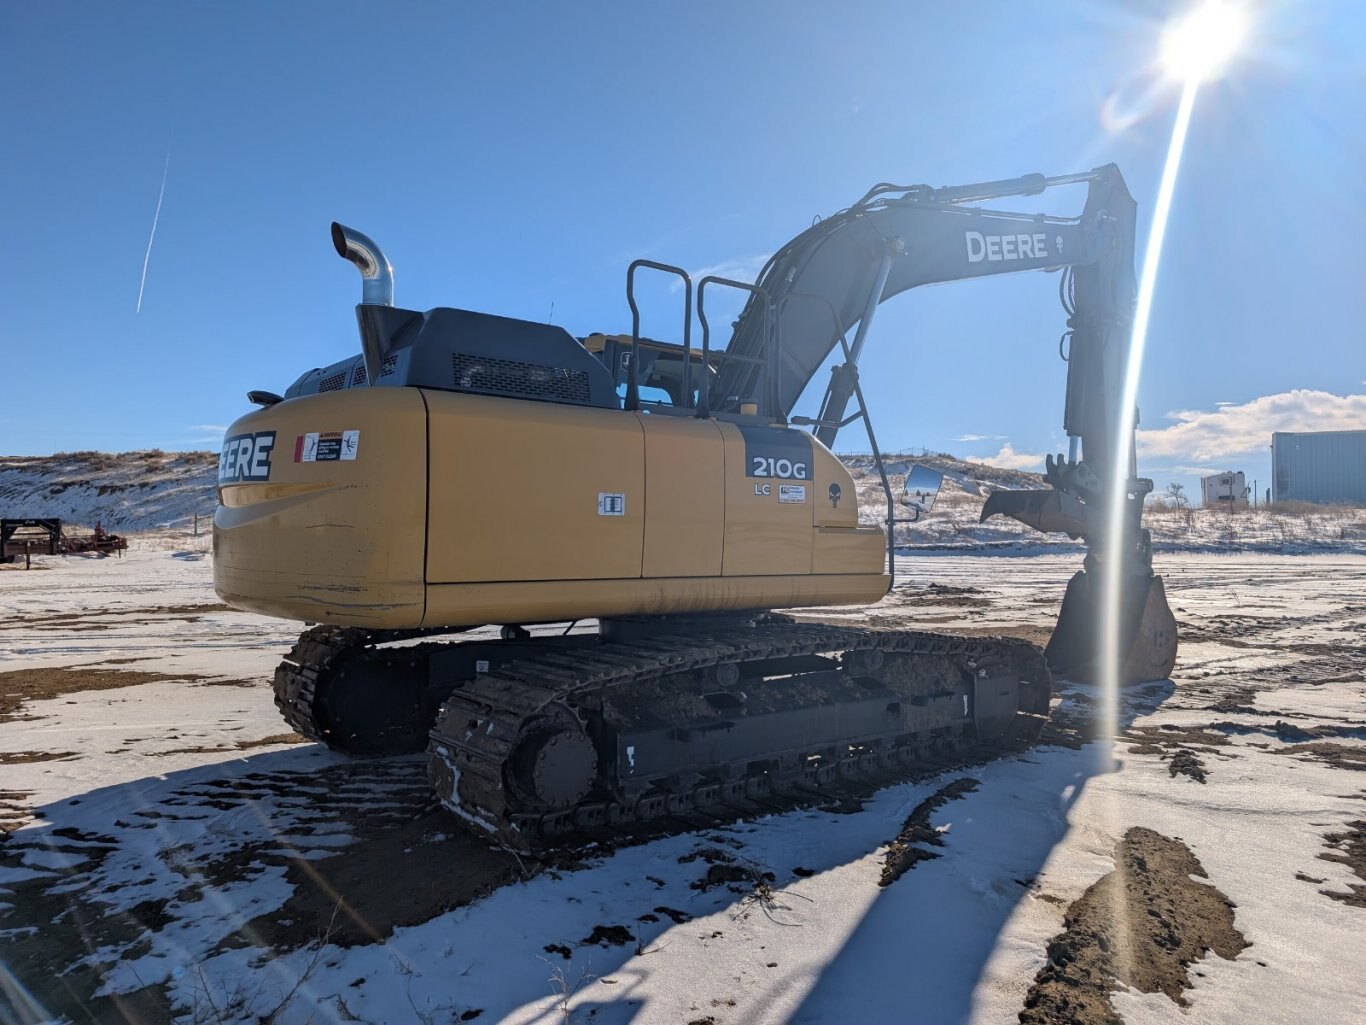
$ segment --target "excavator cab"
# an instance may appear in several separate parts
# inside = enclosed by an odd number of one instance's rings
[[[684,347],[677,343],[641,337],[633,355],[633,338],[628,335],[608,335],[596,333],[583,338],[582,343],[587,351],[597,356],[612,375],[618,395],[624,399],[634,359],[641,399],[681,408],[692,407],[696,401],[696,393],[701,374],[701,353],[694,350],[688,357],[692,365],[690,378],[686,383],[683,367],[685,359]],[[685,396],[685,386],[691,395]]]

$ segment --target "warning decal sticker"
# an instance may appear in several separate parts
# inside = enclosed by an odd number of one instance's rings
[[[354,461],[357,457],[359,444],[359,429],[333,432],[312,432],[296,437],[294,456],[296,462]]]
[[[625,516],[625,493],[598,493],[598,516]]]

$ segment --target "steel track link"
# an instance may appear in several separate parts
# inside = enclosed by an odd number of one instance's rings
[[[1040,651],[1028,642],[1006,638],[973,638],[908,631],[866,629],[790,622],[768,623],[758,629],[722,631],[707,637],[660,637],[637,643],[607,643],[598,647],[520,660],[465,684],[445,701],[431,734],[428,773],[438,797],[447,808],[513,846],[529,851],[550,844],[562,848],[577,839],[599,841],[702,828],[748,815],[824,803],[981,757],[1024,748],[1038,738],[1048,712],[1050,676]],[[1012,732],[992,745],[978,744],[961,729],[957,735],[903,735],[919,743],[879,753],[869,751],[826,766],[778,794],[764,777],[739,778],[727,783],[706,782],[680,793],[648,794],[629,804],[616,798],[585,800],[563,810],[535,811],[517,807],[519,797],[506,785],[508,760],[528,719],[565,709],[607,691],[724,663],[876,649],[896,655],[935,655],[1008,664],[1021,684],[1020,707]]]
[[[339,717],[328,715],[331,692],[335,682],[338,662],[346,657],[362,670],[367,662],[374,667],[387,667],[398,654],[375,650],[374,645],[429,635],[434,631],[410,630],[373,630],[349,627],[317,626],[303,632],[289,653],[277,666],[274,678],[274,701],[286,722],[297,732],[308,739],[345,753],[378,756],[416,753],[421,747],[393,743],[373,722],[363,721],[348,723],[348,733],[342,734],[329,726]],[[438,647],[424,645],[417,648],[400,649],[403,657],[410,660],[424,653],[421,649]]]

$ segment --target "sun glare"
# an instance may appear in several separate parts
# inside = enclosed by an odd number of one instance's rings
[[[1239,48],[1247,32],[1247,17],[1244,8],[1226,0],[1207,0],[1171,24],[1162,34],[1161,61],[1168,73],[1182,81],[1206,81],[1218,77]]]

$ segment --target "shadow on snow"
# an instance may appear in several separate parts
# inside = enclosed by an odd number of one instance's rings
[[[1005,925],[1068,829],[1068,813],[1093,775],[1108,770],[1102,745],[1052,747],[880,791],[851,814],[810,809],[622,848],[566,872],[545,871],[520,883],[517,860],[464,832],[427,794],[423,758],[347,761],[313,746],[256,755],[105,788],[37,810],[39,822],[12,835],[0,850],[0,926],[7,938],[6,967],[16,1007],[117,1021],[125,1011],[90,994],[153,992],[192,1016],[210,1007],[220,1021],[247,1020],[275,1011],[274,1021],[381,1019],[395,1010],[452,1021],[477,1010],[481,1020],[560,1020],[567,1006],[581,1022],[622,1022],[674,1015],[756,1018],[960,1021],[970,1017],[974,992]],[[877,852],[916,805],[953,778],[978,778],[983,786],[934,813],[946,844],[894,884],[879,891]],[[1156,707],[1173,692],[1170,683],[1125,696],[1124,724]],[[755,898],[755,879],[771,871],[780,911]],[[707,884],[715,864],[740,868],[750,877]],[[1073,687],[1063,707],[1083,711],[1091,691]],[[865,909],[850,929],[850,903]]]

